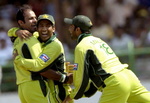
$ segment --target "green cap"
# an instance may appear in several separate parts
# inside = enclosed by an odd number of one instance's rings
[[[76,26],[77,27],[79,27],[83,30],[89,30],[92,26],[93,25],[91,21],[87,16],[82,15],[78,15],[76,16],[72,19],[66,18],[65,17],[64,22],[68,24],[72,24]]]
[[[40,20],[50,20],[48,21],[52,22],[53,25],[55,25],[55,22],[53,16],[52,16],[48,14],[41,14],[43,15],[39,15],[37,23],[38,24]]]

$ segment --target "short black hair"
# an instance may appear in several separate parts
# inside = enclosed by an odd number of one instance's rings
[[[90,28],[91,30],[92,26],[88,29],[90,30],[84,30],[79,27],[82,33],[86,33],[87,34],[91,33]],[[74,30],[78,27],[74,25],[75,26]]]
[[[18,21],[19,20],[23,20],[21,21],[25,22],[24,16],[24,12],[27,10],[32,10],[32,7],[30,5],[24,4],[24,5],[20,7],[16,15],[16,20]]]

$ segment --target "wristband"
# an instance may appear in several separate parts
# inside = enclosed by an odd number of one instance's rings
[[[66,76],[64,83],[67,83],[69,79],[69,78],[70,77]]]
[[[65,82],[67,76],[64,74],[62,74],[61,79],[59,81],[63,83]]]

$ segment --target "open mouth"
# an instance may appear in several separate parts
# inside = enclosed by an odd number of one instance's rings
[[[42,36],[43,37],[44,37],[48,36],[48,32],[47,31],[43,31],[41,32]]]
[[[43,34],[41,35],[47,35],[47,33],[49,32],[45,31],[40,32]]]

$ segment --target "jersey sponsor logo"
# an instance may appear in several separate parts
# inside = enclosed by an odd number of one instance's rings
[[[77,70],[78,68],[78,64],[76,63],[74,63],[74,69],[72,70]]]
[[[46,54],[42,54],[42,56],[41,54],[39,58],[43,60],[45,62],[46,62],[50,59]]]

